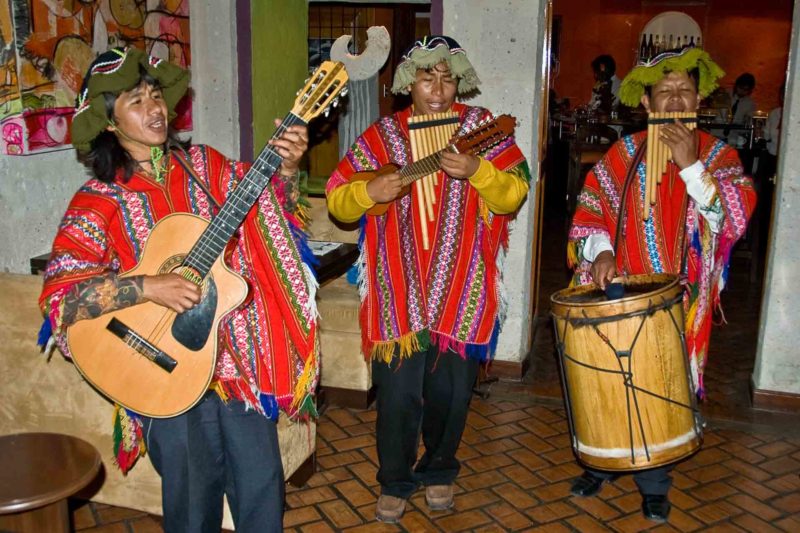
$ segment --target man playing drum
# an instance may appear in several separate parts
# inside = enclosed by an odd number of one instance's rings
[[[668,273],[682,275],[685,288],[683,301],[686,341],[694,389],[702,399],[704,393],[702,375],[708,347],[713,307],[718,305],[732,246],[743,235],[755,202],[751,179],[745,177],[736,151],[707,133],[690,129],[681,121],[662,125],[657,139],[648,139],[645,131],[619,139],[586,177],[569,234],[568,255],[570,264],[575,268],[575,283],[584,284],[593,281],[603,288],[617,275]],[[623,104],[634,107],[641,103],[649,113],[696,112],[701,99],[713,90],[724,73],[702,49],[687,48],[683,50],[666,52],[634,68],[622,82],[619,97]],[[642,510],[647,519],[665,522],[671,509],[667,496],[671,482],[669,465],[637,472],[633,476],[642,496]],[[658,186],[656,201],[644,217],[647,157],[637,149],[646,141],[662,143],[671,150],[672,156]],[[578,496],[592,496],[599,492],[604,482],[616,478],[612,473],[588,470],[573,481],[571,492]],[[625,199],[623,227],[615,247],[621,199]],[[631,166],[637,166],[626,195],[622,192]],[[641,156],[641,164],[636,165],[637,156]]]

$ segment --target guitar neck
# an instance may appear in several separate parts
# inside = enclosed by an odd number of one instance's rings
[[[402,186],[406,186],[423,177],[437,172],[440,168],[441,155],[446,151],[455,151],[454,145],[451,144],[441,150],[429,155],[402,168],[399,172],[401,179]]]
[[[184,260],[183,265],[196,271],[202,280],[207,275],[216,259],[221,255],[230,239],[243,221],[246,215],[255,203],[284,159],[267,143],[249,170],[226,200],[219,212],[213,219]],[[276,140],[292,125],[305,124],[304,120],[289,112],[271,138]]]

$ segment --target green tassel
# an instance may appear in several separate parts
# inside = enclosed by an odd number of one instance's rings
[[[115,407],[114,416],[113,431],[112,435],[113,445],[113,453],[115,458],[118,457],[121,444],[123,438],[122,431],[122,426],[120,416],[120,408],[117,404]]]
[[[165,154],[164,150],[159,146],[154,146],[150,148],[152,170],[154,179],[159,183],[163,185],[164,177],[163,158]]]

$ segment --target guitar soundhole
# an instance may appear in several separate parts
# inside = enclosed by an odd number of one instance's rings
[[[172,325],[172,336],[179,342],[188,349],[194,351],[200,350],[206,343],[210,334],[218,302],[218,292],[213,277],[209,276],[204,283],[203,297],[200,303],[191,309],[178,315]]]

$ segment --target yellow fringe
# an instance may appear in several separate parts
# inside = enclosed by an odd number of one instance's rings
[[[212,390],[219,396],[223,403],[228,403],[229,399],[229,396],[220,382],[215,380],[211,385],[210,388]]]
[[[687,331],[692,331],[694,330],[693,326],[698,307],[696,300],[691,306],[687,314],[685,322],[685,326]]]
[[[578,259],[577,250],[577,245],[575,241],[569,241],[567,247],[567,259],[569,267],[573,267],[579,263]]]
[[[483,220],[486,226],[489,226],[490,222],[489,221],[489,215],[490,211],[487,204],[483,199],[479,197],[479,207],[478,205],[480,216]]]
[[[295,387],[292,403],[292,408],[295,409],[299,407],[309,393],[311,387],[317,376],[317,362],[316,349],[313,348],[307,359],[303,371],[300,376]]]
[[[397,339],[389,341],[380,341],[373,344],[371,352],[371,358],[390,363],[394,355],[396,346],[400,347],[400,359],[410,357],[413,353],[421,351],[423,347],[421,346],[416,332],[410,332]]]
[[[303,223],[303,227],[305,227],[311,219],[310,214],[310,209],[306,206],[298,202],[295,209],[294,215]]]

